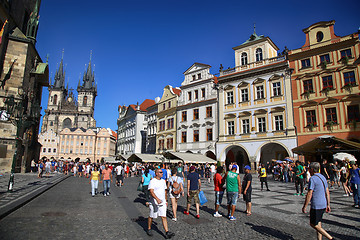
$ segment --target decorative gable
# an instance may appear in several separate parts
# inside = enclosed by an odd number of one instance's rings
[[[190,84],[196,81],[200,81],[206,79],[212,78],[214,77],[211,73],[210,75],[210,70],[211,66],[206,64],[199,63],[195,63],[183,73],[185,76],[185,78],[182,84],[180,85],[182,86]]]

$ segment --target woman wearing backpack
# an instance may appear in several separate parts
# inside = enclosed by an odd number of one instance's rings
[[[172,219],[173,221],[177,221],[177,209],[178,203],[177,205],[178,199],[179,199],[181,194],[184,196],[183,182],[182,178],[177,176],[177,169],[175,168],[173,168],[171,172],[173,174],[172,175],[168,180],[168,184],[169,194],[171,201],[173,213],[173,217]]]
[[[151,178],[152,180],[152,176],[149,172],[149,168],[146,168],[144,174],[142,174],[142,178],[141,182],[143,183],[143,191],[145,195],[146,201],[146,205],[148,208],[149,204],[150,198],[150,193],[148,189],[148,185],[149,185]]]

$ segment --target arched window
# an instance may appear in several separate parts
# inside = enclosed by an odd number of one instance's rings
[[[63,122],[63,128],[71,128],[72,124],[71,119],[70,118],[66,118]]]
[[[50,121],[50,126],[53,126],[53,121]]]
[[[256,51],[256,61],[260,61],[263,60],[262,49],[261,48],[257,48]]]
[[[245,65],[248,64],[247,53],[245,53],[245,52],[241,54],[241,65]]]
[[[83,101],[83,106],[86,106],[87,104],[87,96],[84,96]]]
[[[57,95],[54,95],[53,104],[56,105],[57,103]]]

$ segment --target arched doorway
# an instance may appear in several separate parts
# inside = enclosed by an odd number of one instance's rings
[[[214,160],[216,160],[216,156],[212,151],[208,151],[205,153],[205,157],[206,156]]]
[[[260,158],[260,163],[267,165],[268,163],[271,164],[272,160],[283,160],[284,158],[289,156],[288,152],[284,147],[277,143],[269,143],[261,147]]]
[[[227,169],[231,162],[236,162],[240,169],[241,174],[245,165],[250,165],[250,163],[248,155],[244,149],[242,147],[238,146],[230,146],[228,149],[226,156],[225,162]]]

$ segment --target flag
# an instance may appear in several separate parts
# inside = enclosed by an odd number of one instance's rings
[[[0,32],[0,45],[2,42],[3,35],[4,33],[4,29],[8,21],[9,20],[6,20],[2,27],[1,31]]]

